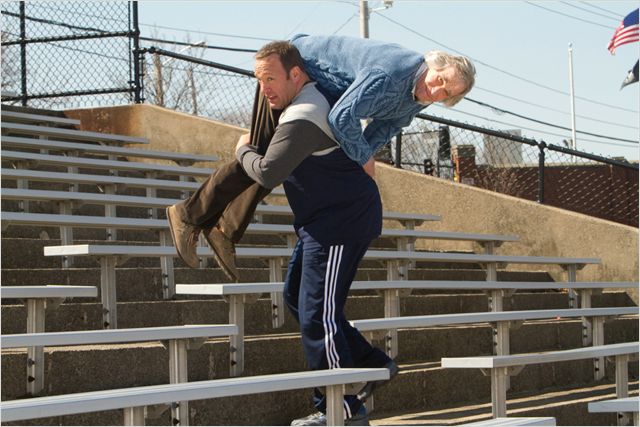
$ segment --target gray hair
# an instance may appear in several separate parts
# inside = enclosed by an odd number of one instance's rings
[[[453,96],[443,101],[443,104],[448,107],[452,107],[464,98],[465,95],[471,91],[475,83],[475,78],[476,70],[471,60],[463,56],[454,56],[442,51],[430,51],[425,54],[425,60],[428,67],[435,70],[441,70],[449,66],[453,66],[457,72],[457,77],[464,83],[465,89],[462,93],[456,96]]]

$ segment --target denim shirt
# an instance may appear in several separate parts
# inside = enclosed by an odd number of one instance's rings
[[[414,118],[425,106],[415,101],[413,94],[414,78],[419,68],[424,62],[424,56],[395,44],[344,36],[311,36],[299,34],[293,37],[291,41],[301,53],[307,74],[318,83],[318,89],[331,98],[336,101],[329,114],[329,125],[343,151],[353,160],[363,165],[384,145],[404,127],[408,126]],[[372,119],[363,131],[360,119]]]

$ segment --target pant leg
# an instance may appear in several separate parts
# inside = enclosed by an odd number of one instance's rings
[[[259,202],[265,198],[271,191],[252,181],[253,184],[229,203],[219,220],[219,225],[224,234],[236,244],[241,239],[252,219]],[[256,146],[259,154],[265,153],[272,138],[281,112],[272,110],[258,85],[256,89],[256,93],[252,115],[251,130],[251,145]]]
[[[356,329],[344,327],[348,323],[344,315],[344,308],[350,287],[360,262],[369,245],[369,241],[324,247],[300,229],[300,238],[303,246],[301,280],[298,298],[298,315],[301,331],[303,347],[307,363],[312,370],[323,369],[345,368],[354,366],[353,354],[369,354],[373,348]],[[354,395],[345,396],[345,413],[347,418],[356,413],[362,404]],[[314,391],[315,406],[321,411],[326,411],[326,400],[318,389]]]
[[[177,208],[184,222],[203,229],[215,226],[229,204],[256,183],[244,171],[237,161],[233,160],[224,164],[211,174],[196,191],[187,199],[177,204]]]
[[[303,245],[301,240],[298,240],[289,262],[287,272],[284,283],[283,297],[286,304],[294,318],[299,323],[298,305],[301,279],[303,251]]]

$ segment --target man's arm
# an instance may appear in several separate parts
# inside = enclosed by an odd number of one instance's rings
[[[278,126],[274,135],[264,156],[257,153],[254,146],[246,145],[248,138],[243,141],[242,136],[236,148],[236,157],[247,174],[263,187],[271,189],[282,183],[304,159],[313,153],[336,145],[335,141],[330,138],[318,127],[310,121],[304,120],[295,120]]]
[[[363,166],[372,157],[376,150],[389,141],[391,132],[363,133],[361,119],[374,118],[368,126],[377,121],[376,117],[384,117],[391,113],[396,107],[395,103],[388,101],[392,99],[398,99],[400,94],[390,93],[388,88],[390,81],[386,73],[379,70],[371,70],[370,72],[354,81],[333,107],[328,116],[330,126],[341,147],[349,157]],[[391,121],[382,120],[382,127],[390,125]]]

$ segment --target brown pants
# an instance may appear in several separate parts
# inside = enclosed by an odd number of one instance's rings
[[[258,203],[272,191],[261,186],[254,181],[246,174],[236,159],[224,164],[211,174],[192,196],[176,205],[184,222],[202,229],[207,229],[218,225],[227,237],[231,239],[234,243],[238,243],[252,219]],[[258,147],[258,153],[264,154],[275,131],[280,111],[272,111],[268,103],[257,85],[251,121],[251,145]]]

